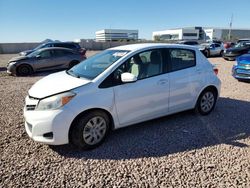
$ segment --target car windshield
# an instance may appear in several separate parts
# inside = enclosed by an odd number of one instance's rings
[[[89,79],[93,79],[103,72],[104,71],[111,65],[119,59],[128,53],[130,51],[120,50],[106,50],[93,56],[83,61],[69,70],[68,69],[67,73],[75,77],[81,78],[79,77],[81,77]]]
[[[244,42],[240,42],[235,45],[236,48],[244,46]]]
[[[40,49],[46,46],[45,42],[44,44],[41,44],[35,48],[33,49],[36,50]]]
[[[27,55],[27,57],[35,57],[40,54],[41,50],[37,50]]]

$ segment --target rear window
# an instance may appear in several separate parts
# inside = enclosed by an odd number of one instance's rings
[[[196,64],[195,51],[186,49],[171,49],[169,50],[170,58],[170,65],[171,71],[175,71],[184,69],[195,66]]]

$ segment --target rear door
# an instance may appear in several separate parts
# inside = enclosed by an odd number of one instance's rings
[[[71,52],[65,49],[65,50],[60,49],[56,49],[54,50],[53,51],[53,60],[52,69],[53,67],[56,68],[68,68],[69,66],[69,64],[73,58],[74,54]]]
[[[215,43],[214,46],[215,46],[214,55],[220,55],[220,54],[222,50],[222,48],[220,44]]]
[[[200,84],[199,83],[199,79],[200,79],[198,71],[200,71],[196,69],[196,55],[194,50],[174,48],[173,49],[169,49],[169,66],[170,64],[169,71],[170,69],[169,76],[170,85],[169,106],[169,111],[170,113],[177,112],[192,108],[193,106],[194,101],[196,97],[196,94]]]

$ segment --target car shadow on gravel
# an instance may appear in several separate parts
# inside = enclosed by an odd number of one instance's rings
[[[196,114],[192,111],[188,111],[146,122],[117,130],[112,132],[101,146],[95,149],[88,151],[79,150],[69,145],[57,146],[48,146],[54,151],[63,156],[71,158],[88,159],[111,159],[115,160],[140,158],[149,157],[160,157],[181,152],[195,150],[221,144],[225,144],[237,147],[250,147],[244,143],[244,140],[250,136],[250,125],[249,127],[250,118],[249,114],[250,110],[250,102],[237,100],[228,98],[220,98],[214,111],[209,116],[201,116]]]
[[[4,72],[8,70],[7,69],[6,67],[0,67],[0,72]]]

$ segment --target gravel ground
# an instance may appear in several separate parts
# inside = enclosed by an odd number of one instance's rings
[[[0,55],[0,151],[1,155],[0,172],[0,187],[103,187],[250,187],[250,114],[250,83],[239,82],[230,75],[233,62],[227,62],[220,58],[210,58],[211,62],[216,63],[219,69],[219,76],[222,82],[221,96],[213,113],[205,117],[196,115],[190,111],[177,114],[114,131],[106,140],[104,144],[94,150],[88,151],[80,151],[68,145],[60,146],[49,146],[37,143],[28,138],[25,132],[22,111],[26,94],[31,85],[45,74],[37,74],[30,77],[14,77],[6,75],[5,70],[6,62],[14,55]]]

